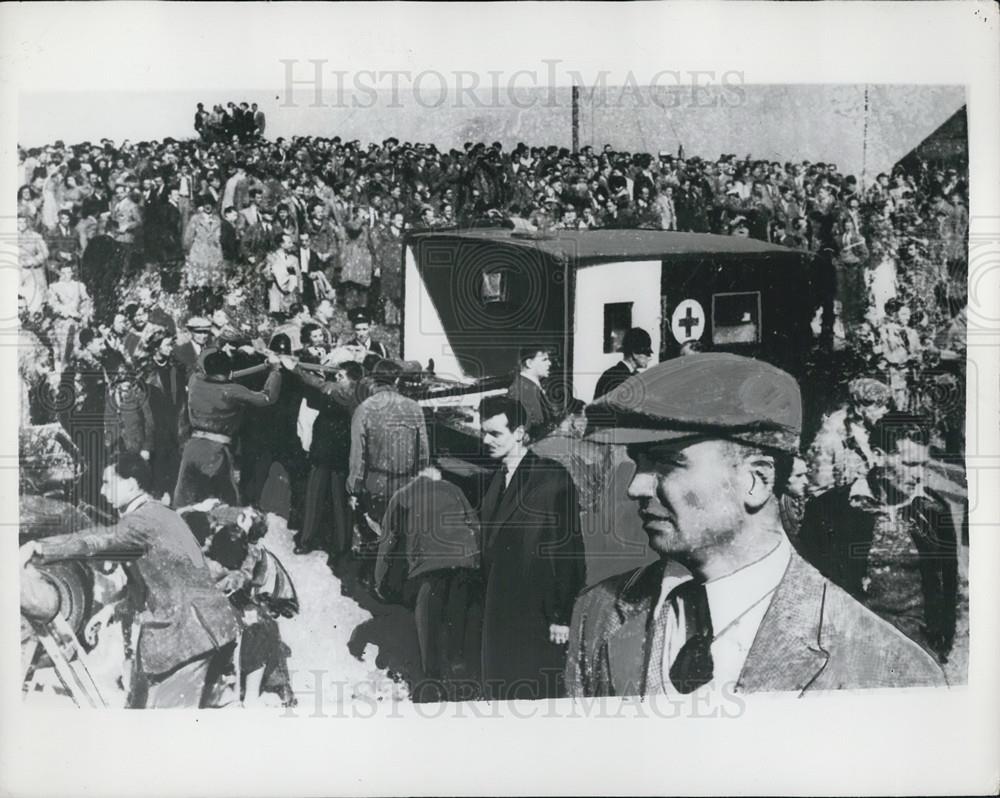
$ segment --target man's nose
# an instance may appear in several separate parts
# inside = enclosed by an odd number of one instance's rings
[[[655,479],[654,475],[648,472],[637,472],[631,481],[627,490],[627,494],[630,499],[635,500],[652,497],[655,489]]]

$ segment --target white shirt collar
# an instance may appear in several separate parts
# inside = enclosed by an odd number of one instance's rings
[[[714,634],[718,636],[743,615],[776,589],[785,574],[791,555],[791,546],[786,536],[781,534],[778,544],[765,556],[727,575],[708,581],[705,585]],[[660,594],[653,616],[658,617],[669,593],[680,584],[691,579],[691,574],[680,565],[671,561],[667,563]]]

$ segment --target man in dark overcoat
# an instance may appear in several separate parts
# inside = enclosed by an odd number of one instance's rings
[[[566,658],[566,645],[574,600],[585,583],[585,559],[577,491],[569,473],[558,462],[539,457],[527,449],[527,414],[522,405],[506,396],[485,398],[479,410],[486,449],[498,466],[479,508],[483,532],[483,569],[485,584],[482,669],[485,695],[498,699],[536,699],[564,695],[562,672]]]

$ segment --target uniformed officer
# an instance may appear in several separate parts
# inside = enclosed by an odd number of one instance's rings
[[[652,549],[660,558],[655,564],[605,580],[581,595],[574,611],[567,668],[567,686],[572,695],[681,694],[700,692],[713,699],[732,691],[792,691],[944,684],[942,672],[926,653],[825,578],[793,551],[781,525],[779,505],[798,445],[802,413],[799,387],[790,375],[762,361],[723,353],[698,353],[656,365],[605,396],[593,406],[604,422],[610,413],[613,424],[595,428],[590,437],[597,442],[624,444],[638,467],[627,493],[635,501]]]
[[[210,497],[218,498],[227,504],[239,504],[238,491],[233,476],[233,457],[231,449],[233,438],[241,424],[245,407],[268,407],[277,401],[281,385],[280,361],[276,353],[268,353],[268,359],[271,369],[262,390],[255,391],[231,381],[232,361],[224,351],[216,350],[206,354],[203,361],[204,373],[194,372],[188,383],[188,409],[192,431],[184,449],[174,499],[174,507],[184,507]]]
[[[353,328],[354,335],[342,345],[349,348],[356,348],[365,353],[371,352],[382,358],[388,358],[389,354],[385,344],[371,338],[371,317],[365,309],[353,309],[349,315]]]

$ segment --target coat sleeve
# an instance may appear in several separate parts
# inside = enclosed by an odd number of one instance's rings
[[[557,476],[558,484],[553,497],[553,513],[557,519],[556,524],[549,527],[551,534],[546,542],[544,554],[551,573],[551,589],[544,598],[544,612],[549,624],[569,626],[575,600],[585,584],[585,555],[580,523],[580,510],[576,489],[569,474],[564,472]]]
[[[266,407],[272,405],[277,401],[280,391],[282,377],[279,370],[273,369],[269,375],[261,391],[254,391],[240,384],[235,384],[230,388],[232,397],[237,401],[243,404],[255,407]]]
[[[358,495],[363,487],[364,473],[364,462],[366,439],[364,422],[367,408],[360,407],[355,411],[351,424],[351,439],[349,461],[349,471],[347,481],[347,492],[353,495]]]
[[[47,563],[72,558],[105,559],[135,559],[148,552],[150,544],[148,536],[150,531],[126,516],[115,525],[107,528],[91,528],[75,533],[55,536],[38,541],[41,561]]]

